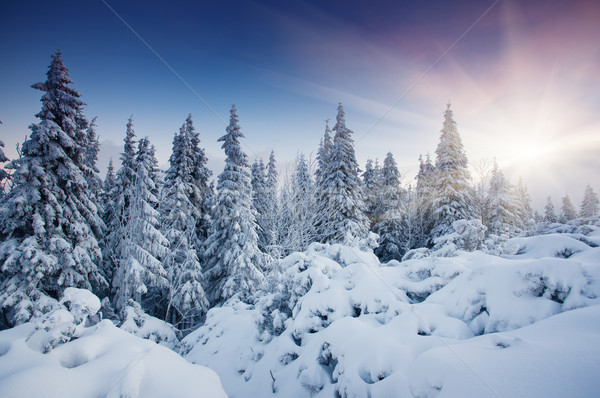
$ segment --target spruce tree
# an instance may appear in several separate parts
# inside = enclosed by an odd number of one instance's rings
[[[315,221],[317,217],[315,210],[315,184],[313,183],[308,164],[304,155],[300,154],[297,158],[294,173],[284,186],[283,191],[281,228],[280,229],[283,253],[285,255],[299,251],[304,251],[309,245],[317,240],[316,234]]]
[[[265,187],[266,193],[266,213],[263,217],[263,223],[262,228],[266,238],[266,242],[265,251],[274,258],[280,258],[281,256],[280,248],[278,246],[279,239],[278,226],[278,216],[279,212],[278,195],[278,174],[276,164],[275,153],[271,151],[268,163],[266,167],[266,183]]]
[[[400,175],[394,158],[391,152],[387,153],[382,170],[381,171],[381,184],[379,197],[378,214],[380,214],[379,220],[373,229],[379,236],[379,247],[374,251],[383,261],[387,261],[391,259],[401,260],[403,254],[410,248],[410,242],[414,241],[411,235],[414,231],[407,215],[407,210],[402,198],[406,195],[400,184]]]
[[[327,218],[324,223],[324,242],[343,242],[349,239],[366,237],[369,222],[364,213],[364,198],[361,180],[359,176],[359,168],[355,156],[353,141],[351,137],[352,131],[346,127],[344,108],[340,102],[336,119],[336,124],[333,129],[335,133],[327,167],[324,184],[325,206],[325,214]]]
[[[378,221],[377,218],[382,212],[377,213],[379,202],[379,198],[381,186],[381,178],[380,173],[381,171],[379,167],[375,168],[372,159],[368,159],[363,174],[362,174],[365,198],[365,215],[370,219],[370,225],[374,225]]]
[[[5,193],[7,184],[9,178],[9,174],[5,169],[3,166],[1,169],[0,167],[0,200]],[[3,149],[5,145],[4,142],[0,140],[0,163],[8,162],[9,160],[4,153],[2,147]],[[1,120],[0,124],[2,124]]]
[[[251,181],[253,205],[256,212],[256,218],[259,249],[264,252],[269,244],[268,227],[268,213],[267,183],[266,178],[267,180],[266,170],[262,159],[258,159],[253,162],[251,169]]]
[[[436,238],[452,231],[452,226],[454,221],[473,218],[473,213],[470,202],[470,174],[467,167],[468,163],[452,112],[449,102],[444,115],[444,121],[440,137],[440,141],[436,150],[436,158],[434,182],[434,195],[432,203],[434,211],[434,221],[435,225],[432,232],[432,238]]]
[[[315,211],[317,215],[315,225],[317,236],[317,241],[324,242],[327,229],[327,209],[328,201],[326,189],[326,183],[329,164],[333,145],[333,141],[331,135],[331,130],[329,126],[329,120],[326,120],[325,130],[324,135],[320,142],[319,148],[317,154],[317,166],[315,172],[315,196],[316,200]]]
[[[264,278],[262,272],[265,259],[258,247],[257,227],[252,204],[252,193],[247,155],[242,151],[240,139],[244,137],[240,129],[236,107],[233,105],[230,112],[230,122],[226,130],[226,134],[218,140],[222,144],[226,157],[224,170],[218,177],[217,192],[212,220],[211,233],[206,242],[205,256],[207,268],[206,273],[209,282],[207,291],[210,302],[214,305],[223,302],[238,293],[242,299],[261,286]]]
[[[188,133],[189,129],[184,124],[173,140],[173,151],[169,160],[170,166],[166,173],[162,194],[162,200],[159,207],[161,232],[169,242],[169,251],[163,263],[169,280],[168,301],[165,319],[175,325],[181,330],[186,330],[193,327],[201,321],[208,308],[208,302],[203,286],[205,282],[203,271],[196,248],[197,237],[196,220],[202,217],[203,208],[193,201],[202,196],[192,172],[196,164],[194,157],[193,144]]]
[[[0,304],[10,324],[25,322],[36,312],[46,296],[58,299],[66,287],[77,287],[98,291],[104,288],[106,281],[98,271],[97,265],[100,259],[100,251],[94,231],[100,228],[101,223],[96,207],[88,194],[88,185],[85,177],[89,169],[85,161],[85,131],[80,128],[84,125],[81,113],[84,104],[78,92],[70,86],[72,81],[61,57],[59,51],[53,57],[47,73],[47,81],[31,86],[44,92],[41,99],[42,109],[36,116],[40,121],[30,126],[31,134],[23,145],[21,158],[11,162],[15,171],[13,177],[13,188],[2,200],[0,210],[0,242],[1,285]]]
[[[105,191],[106,199],[104,216],[104,220],[106,227],[106,233],[102,245],[102,252],[103,256],[102,267],[102,273],[111,285],[111,290],[114,294],[112,287],[112,283],[115,272],[119,265],[122,248],[123,233],[131,217],[131,210],[132,198],[134,193],[133,189],[136,178],[136,148],[135,133],[133,127],[133,117],[131,116],[128,120],[126,127],[126,134],[124,140],[124,148],[121,154],[121,166],[118,170],[110,191]],[[108,181],[111,174],[109,169],[107,176]]]
[[[577,218],[577,212],[567,193],[561,200],[562,201],[560,221],[561,223],[565,223],[574,219]]]
[[[136,166],[131,187],[130,201],[126,217],[118,232],[120,240],[116,247],[116,253],[117,266],[113,279],[113,285],[116,308],[122,310],[127,304],[130,299],[140,304],[145,311],[154,316],[159,315],[160,304],[156,302],[161,290],[167,286],[166,273],[162,265],[162,261],[168,255],[168,242],[158,229],[158,199],[153,192],[156,188],[156,182],[153,177],[153,169],[156,162],[151,144],[147,138],[141,138],[138,144],[138,150],[135,158]]]
[[[487,222],[488,233],[498,235],[507,234],[510,236],[523,229],[518,212],[519,205],[511,187],[509,183],[495,161],[494,162],[490,182],[487,205],[487,214],[485,218]]]
[[[535,221],[534,218],[534,214],[531,203],[531,199],[526,186],[525,185],[522,178],[520,178],[519,183],[516,189],[516,195],[519,205],[518,210],[518,214],[524,230],[530,228]]]
[[[543,221],[549,223],[555,223],[559,220],[558,219],[556,215],[554,205],[552,201],[551,196],[548,196],[546,201],[545,210],[544,214]]]
[[[583,198],[580,210],[580,217],[591,217],[595,216],[599,214],[600,206],[600,202],[597,195],[594,191],[592,187],[588,184],[585,189]]]

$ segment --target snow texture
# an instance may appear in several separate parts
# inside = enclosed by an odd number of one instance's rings
[[[40,319],[0,332],[0,390],[2,397],[158,397],[226,397],[217,375],[209,369],[189,363],[170,350],[153,342],[136,337],[116,327],[108,320],[99,321],[96,313],[100,307],[100,300],[87,290],[67,288],[61,302],[66,305]]]
[[[502,257],[484,253],[455,250],[454,257],[426,256],[380,264],[367,245],[313,244],[303,253],[293,253],[279,264],[279,278],[268,283],[272,291],[257,293],[255,301],[249,304],[233,299],[208,312],[206,324],[185,338],[179,350],[190,361],[213,368],[218,373],[230,397],[280,396],[285,397],[563,397],[567,396],[594,397],[600,394],[600,383],[596,374],[600,361],[600,301],[600,248],[568,235],[554,235],[514,239],[507,242],[513,253]],[[590,228],[588,242],[600,236],[597,229]]]

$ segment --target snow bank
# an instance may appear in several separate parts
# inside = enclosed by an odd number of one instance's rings
[[[600,330],[600,249],[570,236],[550,237],[546,239],[524,238],[509,244],[524,249],[504,258],[479,252],[454,252],[455,257],[417,256],[401,263],[392,261],[383,267],[367,248],[312,244],[305,253],[295,253],[284,259],[270,284],[272,292],[259,292],[253,305],[232,301],[209,311],[206,324],[185,338],[179,349],[189,361],[210,367],[218,373],[231,397],[281,396],[308,397],[372,397],[555,396],[599,396],[600,387],[593,371],[600,365],[598,341]],[[561,255],[566,247],[572,252],[569,256]]]
[[[61,302],[63,306],[40,319],[0,332],[0,396],[5,397],[129,397],[226,397],[218,376],[209,369],[189,363],[172,351],[151,341],[136,337],[116,327],[108,320],[101,321],[95,317],[100,305],[98,298],[86,290],[68,288]]]

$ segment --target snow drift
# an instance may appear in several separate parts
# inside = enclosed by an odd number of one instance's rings
[[[210,369],[187,362],[171,350],[150,340],[144,340],[118,328],[109,320],[100,320],[96,314],[100,307],[99,299],[87,290],[67,288],[63,297],[60,308],[34,321],[0,332],[0,396],[5,397],[128,397],[226,397],[217,375]]]
[[[453,252],[451,257],[432,256],[400,262],[380,263],[370,250],[338,245],[312,244],[305,253],[295,253],[284,259],[270,281],[270,293],[260,292],[252,305],[234,299],[209,312],[206,323],[182,342],[180,351],[190,361],[210,367],[218,373],[231,397],[279,396],[284,397],[436,397],[493,396],[530,397],[599,396],[600,386],[595,370],[600,364],[600,300],[600,249],[572,236],[554,235],[543,237],[521,238],[506,242],[514,254],[499,257],[479,252]]]

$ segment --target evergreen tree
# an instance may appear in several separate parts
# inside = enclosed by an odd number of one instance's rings
[[[560,222],[565,223],[576,218],[577,218],[577,212],[568,195],[568,194],[561,199],[562,203],[561,212]]]
[[[338,107],[338,112],[336,118],[337,122],[333,129],[335,133],[324,183],[325,205],[325,214],[327,218],[324,224],[324,241],[329,242],[343,242],[348,238],[361,238],[367,235],[369,222],[364,213],[364,197],[362,187],[362,182],[358,175],[359,169],[355,156],[353,141],[351,137],[352,131],[346,127],[344,110],[341,102]]]
[[[187,135],[191,145],[191,154],[193,161],[193,166],[191,175],[195,188],[191,198],[192,202],[200,212],[200,216],[197,221],[196,226],[198,241],[197,249],[199,250],[208,236],[210,227],[210,199],[213,193],[213,188],[210,184],[210,180],[212,173],[207,166],[208,160],[205,153],[205,149],[200,147],[200,137],[193,124],[191,113],[187,118],[185,124],[185,135]]]
[[[113,291],[112,287],[112,283],[115,271],[119,265],[122,248],[121,248],[124,230],[131,217],[131,208],[134,184],[136,180],[136,148],[135,133],[133,127],[133,117],[129,117],[126,127],[126,134],[124,140],[124,149],[121,155],[121,166],[117,172],[114,182],[110,191],[105,191],[106,199],[104,217],[104,221],[107,229],[102,246],[102,250],[103,258],[101,272],[111,285],[111,292]],[[110,172],[106,174],[109,181]]]
[[[321,139],[317,155],[317,166],[315,172],[315,191],[316,203],[315,210],[317,217],[315,224],[317,235],[317,241],[323,242],[325,239],[325,235],[327,232],[327,210],[328,200],[326,188],[327,174],[333,145],[333,141],[331,135],[331,130],[327,119],[323,138]]]
[[[316,234],[315,221],[317,217],[315,210],[315,184],[313,183],[308,164],[303,154],[301,154],[296,158],[295,172],[283,187],[283,196],[280,226],[281,242],[284,256],[293,252],[304,251],[310,243],[315,242],[317,238]]]
[[[207,267],[206,272],[209,282],[207,291],[210,303],[217,304],[239,293],[242,298],[258,288],[262,283],[264,278],[261,270],[265,259],[258,247],[257,227],[252,206],[252,196],[247,155],[242,151],[239,139],[244,137],[240,130],[236,108],[233,104],[230,114],[230,123],[224,136],[219,139],[226,154],[225,168],[218,178],[216,202],[212,222],[211,233],[206,242],[205,258]]]
[[[267,173],[265,191],[266,189],[266,213],[262,219],[262,226],[266,239],[265,251],[274,258],[280,258],[281,254],[278,245],[279,240],[278,229],[278,216],[279,212],[278,197],[278,175],[275,156],[273,151],[271,151],[268,163],[266,169]]]
[[[103,198],[103,186],[101,178],[98,175],[99,171],[97,167],[98,154],[100,150],[100,145],[98,137],[96,133],[96,122],[97,118],[93,118],[86,131],[85,138],[85,147],[84,162],[86,166],[85,171],[85,176],[88,187],[88,195],[96,207],[97,212],[100,216],[100,222],[97,229],[94,231],[99,242],[102,240],[106,228],[102,219],[104,211]]]
[[[547,200],[545,207],[545,211],[543,221],[549,223],[555,223],[559,220],[558,219],[556,215],[554,206],[552,200],[550,196],[549,197],[548,195]]]
[[[162,200],[159,207],[161,231],[169,243],[169,251],[163,262],[169,282],[169,296],[165,319],[175,325],[181,330],[187,330],[193,327],[201,321],[209,306],[203,286],[205,280],[202,267],[196,249],[197,234],[196,229],[196,220],[202,217],[203,208],[194,203],[194,199],[202,196],[198,188],[192,173],[196,164],[192,150],[193,146],[185,124],[173,140],[173,151],[169,160],[170,166],[166,173],[162,194]]]
[[[452,231],[453,222],[462,219],[471,219],[474,215],[470,204],[471,200],[469,192],[470,188],[469,182],[470,176],[467,166],[467,160],[449,102],[444,115],[444,121],[439,143],[436,152],[436,159],[434,183],[435,192],[433,202],[435,225],[432,232],[432,238],[436,238]]]
[[[153,150],[147,138],[141,138],[138,144],[138,149],[135,159],[136,165],[135,174],[131,188],[130,202],[127,217],[119,230],[120,241],[116,247],[118,266],[113,277],[113,285],[117,309],[123,309],[130,299],[142,305],[143,309],[151,315],[157,316],[160,305],[155,302],[157,295],[152,289],[159,291],[167,286],[166,273],[162,265],[162,261],[168,253],[168,242],[158,229],[158,199],[153,193],[156,187],[156,183],[153,179],[153,169],[156,162]]]
[[[260,160],[255,160],[251,168],[251,180],[253,204],[256,214],[258,241],[259,249],[264,252],[269,244],[268,225],[268,212],[267,181],[266,169],[261,158]]]
[[[412,243],[409,248],[425,247],[429,242],[430,234],[434,224],[433,209],[435,168],[432,163],[428,153],[424,163],[421,154],[419,157],[419,172],[415,178],[417,180],[415,192],[411,196],[407,208],[406,217],[410,220],[411,238]]]
[[[580,217],[591,217],[595,216],[599,214],[600,207],[600,203],[597,195],[594,191],[592,187],[588,184],[585,189],[583,198],[580,210]]]
[[[41,100],[43,109],[35,116],[41,121],[30,126],[31,135],[23,145],[21,158],[12,162],[15,172],[13,176],[13,188],[2,200],[0,211],[0,255],[1,273],[0,304],[6,318],[10,324],[25,322],[36,312],[46,295],[58,299],[66,287],[79,287],[98,291],[107,284],[96,268],[100,258],[100,250],[94,232],[102,224],[95,206],[88,194],[88,186],[85,178],[88,168],[85,162],[85,131],[81,130],[81,110],[84,104],[78,92],[70,86],[72,81],[58,51],[52,58],[46,81],[31,86],[44,92]]]
[[[386,155],[383,167],[381,170],[381,183],[379,199],[378,214],[382,214],[373,229],[380,237],[379,242],[379,246],[375,251],[382,261],[387,261],[391,259],[401,260],[403,254],[408,250],[413,239],[410,235],[414,232],[412,228],[412,224],[408,218],[407,211],[403,199],[405,193],[400,184],[400,174],[395,161],[391,152]]]
[[[518,212],[519,205],[511,187],[509,183],[495,161],[493,167],[491,174],[490,185],[487,204],[488,206],[486,219],[487,223],[488,233],[498,235],[507,234],[510,236],[523,229]]]
[[[110,199],[110,193],[111,193],[116,184],[116,178],[114,170],[113,162],[112,157],[109,161],[109,163],[106,174],[103,184],[103,198],[105,204]]]
[[[519,204],[518,209],[518,214],[522,225],[524,229],[530,228],[533,224],[535,222],[534,217],[534,213],[531,204],[531,199],[526,186],[521,177],[517,188],[516,196]]]
[[[381,213],[377,213],[379,201],[378,195],[379,197],[381,186],[381,171],[379,167],[375,167],[372,160],[368,158],[365,168],[365,172],[362,174],[365,198],[365,215],[370,219],[370,225],[374,225],[378,221],[377,218]]]

